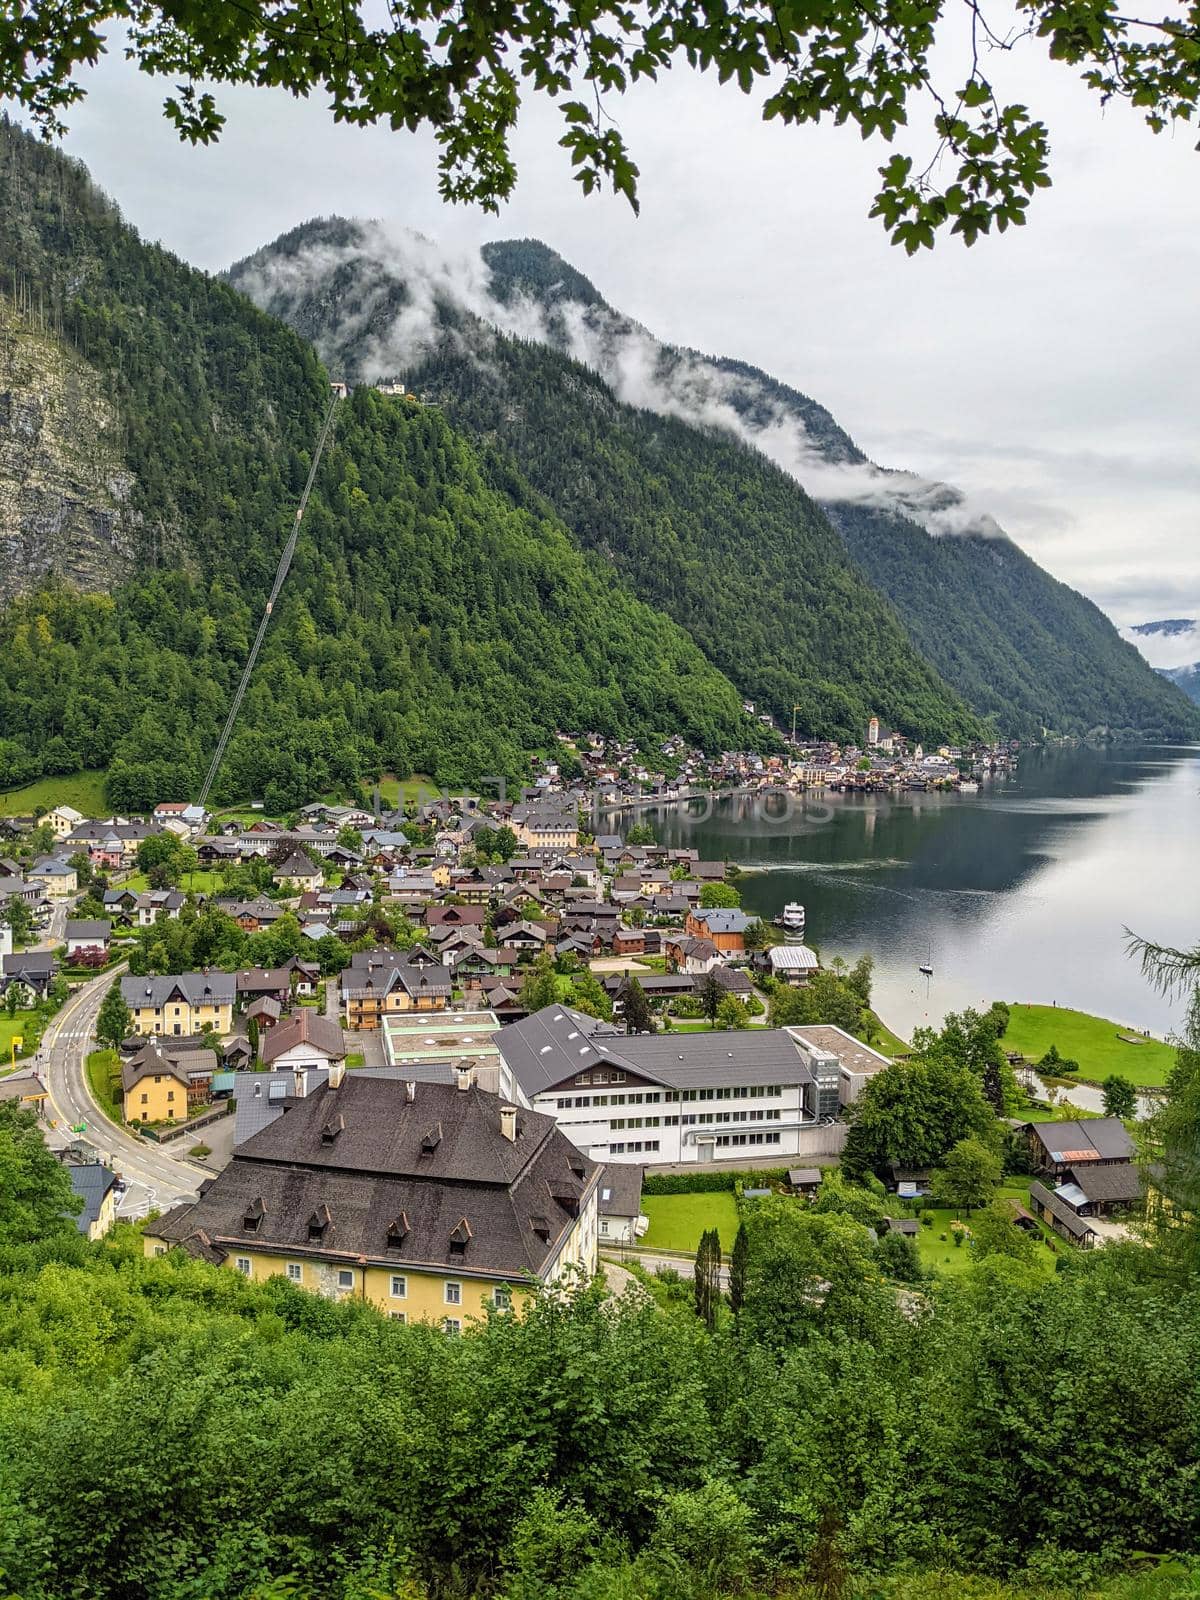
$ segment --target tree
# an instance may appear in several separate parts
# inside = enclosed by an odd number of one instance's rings
[[[966,1137],[956,1142],[946,1154],[943,1166],[933,1173],[933,1191],[937,1204],[957,1210],[964,1209],[968,1213],[988,1203],[1002,1174],[1001,1163],[991,1147],[974,1137]]]
[[[1137,1098],[1135,1086],[1129,1079],[1117,1074],[1112,1074],[1105,1078],[1102,1083],[1104,1112],[1106,1116],[1129,1120],[1135,1116],[1137,1108]]]
[[[917,1247],[913,1240],[900,1233],[889,1230],[880,1237],[875,1247],[875,1259],[884,1275],[893,1281],[905,1284],[916,1284],[922,1282],[926,1275],[921,1263]]]
[[[1004,1012],[994,1006],[987,1013],[972,1009],[947,1015],[939,1033],[925,1028],[916,1030],[913,1039],[914,1050],[926,1057],[939,1059],[965,1068],[978,1076],[986,1098],[997,1115],[1014,1115],[1022,1102],[1014,1073],[998,1041],[1004,1024]]]
[[[714,1330],[721,1301],[721,1273],[722,1257],[719,1233],[715,1228],[702,1234],[695,1258],[694,1273],[694,1296],[697,1315],[702,1319],[710,1332]]]
[[[626,843],[631,846],[640,847],[651,846],[657,843],[654,828],[647,822],[641,821],[631,827],[626,837]]]
[[[909,252],[932,245],[937,229],[947,228],[970,244],[981,234],[1021,224],[1034,191],[1049,184],[1047,128],[1021,102],[1007,102],[983,39],[1013,45],[1002,20],[968,6],[972,45],[958,44],[958,13],[913,12],[894,0],[866,11],[843,0],[821,11],[696,10],[670,0],[645,13],[600,0],[584,25],[570,8],[537,8],[486,21],[468,6],[439,9],[436,29],[417,0],[399,0],[381,19],[364,4],[216,11],[201,0],[139,10],[127,49],[141,71],[174,84],[163,108],[183,139],[207,145],[219,137],[225,117],[203,82],[283,87],[296,96],[322,95],[338,121],[431,130],[440,147],[440,187],[444,198],[496,210],[518,180],[511,147],[524,95],[552,97],[563,121],[560,140],[586,194],[606,183],[637,209],[638,168],[613,115],[612,100],[637,80],[655,79],[675,62],[687,61],[762,96],[762,116],[789,124],[847,122],[890,145],[924,110],[925,139],[905,135],[906,150],[885,162],[872,213]],[[1125,16],[1082,0],[1059,6],[1034,0],[1025,30],[1104,98],[1128,99],[1154,132],[1194,118],[1200,87],[1189,21]],[[46,134],[62,133],[69,108],[84,96],[80,69],[95,60],[110,21],[124,23],[129,13],[119,0],[98,0],[91,5],[22,8],[9,20],[0,96],[16,98]]]
[[[973,1260],[981,1260],[993,1256],[1000,1256],[1023,1262],[1032,1262],[1036,1254],[1035,1243],[1026,1231],[1016,1225],[1011,1206],[996,1198],[973,1219],[968,1247]]]
[[[643,988],[635,977],[630,977],[626,986],[623,997],[623,1018],[627,1034],[644,1034],[654,1032],[654,1020],[650,1005]]]
[[[96,1025],[96,1038],[102,1045],[115,1050],[129,1034],[131,1023],[131,1014],[122,996],[120,980],[116,979],[109,987],[99,1009]]]
[[[33,916],[29,905],[23,900],[13,897],[8,902],[2,913],[2,919],[8,923],[12,930],[13,946],[17,947],[30,941],[33,933]]]
[[[1142,1152],[1147,1201],[1143,1230],[1154,1247],[1152,1254],[1154,1270],[1182,1283],[1193,1281],[1200,1268],[1200,987],[1193,991],[1186,1022],[1166,1088],[1143,1127]]]
[[[886,1207],[880,1195],[865,1185],[852,1181],[840,1169],[830,1168],[822,1174],[821,1182],[812,1202],[812,1209],[819,1213],[838,1213],[846,1215],[866,1227],[878,1228],[886,1214]]]
[[[724,1030],[740,1030],[749,1027],[749,1018],[745,1005],[732,994],[727,993],[719,1004],[714,1021]]]
[[[712,972],[698,976],[696,984],[695,997],[701,1008],[702,1015],[706,1017],[710,1023],[715,1023],[722,1003],[727,994],[726,990],[716,978]]]
[[[744,1302],[747,1277],[749,1242],[744,1222],[739,1222],[732,1249],[730,1263],[730,1280],[729,1301],[732,1312],[737,1316]]]
[[[360,830],[347,824],[340,829],[337,835],[337,843],[344,849],[359,854],[363,848],[363,836]]]
[[[256,1063],[259,1059],[260,1027],[257,1017],[251,1017],[247,1020],[246,1035],[251,1052],[251,1060]]]
[[[735,909],[741,905],[741,894],[733,885],[722,882],[709,882],[702,887],[700,897],[700,909]]]
[[[843,1154],[843,1166],[851,1176],[884,1172],[892,1165],[918,1169],[935,1166],[959,1139],[973,1138],[990,1147],[998,1145],[998,1122],[984,1099],[978,1079],[968,1069],[937,1059],[916,1058],[893,1064],[871,1077],[849,1111],[850,1128]]]
[[[760,918],[755,918],[748,923],[743,935],[745,951],[752,954],[767,948],[770,942],[770,934]]]
[[[609,1022],[612,1017],[612,1001],[595,976],[589,971],[583,971],[573,981],[573,987],[569,1002],[572,1006],[586,1014]]]
[[[747,1210],[745,1222],[749,1239],[745,1295],[738,1326],[741,1337],[778,1351],[821,1334],[853,1338],[872,1338],[895,1313],[892,1294],[879,1283],[871,1232],[849,1217],[838,1213],[818,1214],[784,1197],[756,1200]]]
[[[531,1014],[555,1003],[558,998],[557,978],[552,957],[548,951],[542,951],[523,981],[519,994],[520,1004]]]
[[[493,843],[493,852],[501,862],[506,863],[517,853],[520,847],[520,843],[514,830],[508,824],[504,824],[495,831]]]
[[[74,1195],[67,1169],[51,1154],[44,1141],[38,1115],[14,1101],[0,1102],[0,1245],[32,1244],[75,1231],[71,1218],[77,1214],[82,1202]]]

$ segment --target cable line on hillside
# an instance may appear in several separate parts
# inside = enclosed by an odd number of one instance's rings
[[[331,395],[328,409],[302,494],[296,511],[293,525],[279,561],[274,580],[259,626],[230,706],[229,712],[198,798],[199,806],[204,806],[224,755],[243,698],[258,657],[274,606],[288,573],[295,550],[302,520],[331,428],[334,411],[340,395],[336,387]]]

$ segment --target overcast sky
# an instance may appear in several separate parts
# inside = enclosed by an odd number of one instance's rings
[[[216,149],[183,147],[158,111],[165,88],[111,58],[93,73],[67,142],[140,230],[200,266],[216,270],[314,214],[390,217],[455,245],[524,234],[543,238],[592,278],[611,302],[674,342],[750,360],[823,402],[874,460],[961,484],[1045,567],[1090,595],[1120,623],[1200,614],[1200,161],[1193,129],[1155,139],[1125,107],[1107,112],[1061,68],[1040,60],[1036,44],[1006,61],[1000,86],[1050,120],[1055,186],[1036,197],[1029,226],[966,248],[951,239],[910,261],[866,215],[886,150],[845,129],[789,129],[761,123],[753,101],[682,71],[613,106],[642,171],[640,218],[612,197],[583,198],[569,177],[554,110],[529,106],[518,141],[519,191],[499,218],[443,205],[437,197],[434,144],[424,136],[337,127],[323,106],[270,91],[219,92],[230,123]]]

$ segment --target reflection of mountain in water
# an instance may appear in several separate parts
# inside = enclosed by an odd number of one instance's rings
[[[1166,1028],[1173,1012],[1148,992],[1124,954],[1124,925],[1191,945],[1197,933],[1178,886],[1200,880],[1200,830],[1196,826],[1197,760],[1192,751],[1083,748],[1028,754],[1015,777],[988,786],[975,798],[916,793],[883,798],[814,793],[787,814],[775,796],[765,816],[752,795],[740,795],[692,809],[667,807],[646,812],[663,843],[695,845],[703,858],[723,858],[758,867],[742,884],[745,907],[770,919],[792,898],[806,905],[809,936],[826,957],[870,950],[877,960],[877,994],[885,1019],[905,1028],[959,1005],[1003,997],[1075,1004],[1136,1026]],[[915,967],[931,943],[936,974],[927,1000]]]

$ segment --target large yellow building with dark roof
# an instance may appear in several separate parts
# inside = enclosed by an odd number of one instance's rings
[[[575,1269],[590,1276],[597,1268],[599,1166],[582,1155],[547,1116],[518,1108],[479,1088],[468,1071],[450,1085],[361,1077],[334,1066],[327,1083],[288,1098],[280,1116],[240,1146],[230,1164],[197,1201],[177,1208],[147,1227],[145,1239],[149,1254],[176,1246],[256,1280],[281,1275],[304,1288],[335,1298],[357,1297],[398,1318],[439,1323],[456,1333],[468,1319],[521,1300],[536,1284],[553,1282]]]

